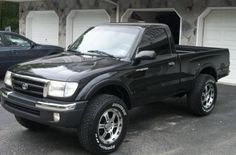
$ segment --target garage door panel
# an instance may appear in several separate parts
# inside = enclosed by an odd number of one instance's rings
[[[209,22],[206,24],[218,23],[222,23],[227,21],[231,23],[233,22],[231,21],[235,21],[236,23],[236,19],[232,18],[233,17],[229,15],[233,15],[236,14],[236,10],[230,9],[221,9],[219,10],[212,10],[206,17]]]
[[[236,64],[235,59],[231,58],[230,57],[230,62],[231,66],[230,67],[236,68]],[[235,57],[234,56],[234,58],[235,58]]]
[[[105,10],[74,10],[68,15],[67,20],[68,21],[67,28],[68,33],[67,34],[67,45],[71,44],[73,42],[82,34],[89,28],[97,25],[109,23],[110,21],[110,17]]]
[[[26,36],[33,40],[34,41],[41,44],[45,44],[58,45],[59,23],[59,19],[57,15],[54,11],[33,11],[31,12],[30,12],[26,19],[27,25],[27,31]]]
[[[232,67],[236,68],[236,64],[234,60],[235,60],[236,57],[232,57],[231,59],[230,57],[230,61],[231,67]]]
[[[219,40],[217,39],[221,36],[221,32],[218,31],[218,29],[206,29],[204,35],[204,36],[206,39],[206,41],[210,39],[217,40]]]
[[[223,42],[227,42],[225,43],[229,42],[227,41],[231,42],[229,45],[235,44],[236,40],[235,31],[236,33],[236,28],[233,30],[225,30],[223,31],[219,29],[208,29],[204,30],[207,32],[204,33],[204,37],[205,41],[208,41],[209,39],[218,41],[219,40]]]
[[[236,10],[228,9],[224,10],[212,10],[209,14],[205,19],[204,21],[203,42],[203,46],[229,48],[230,52],[230,62],[231,64],[230,69],[231,71],[229,76],[220,80],[223,82],[233,83],[236,84]]]
[[[231,30],[227,30],[227,29],[221,32],[224,34],[222,36],[222,40],[225,41],[225,40],[228,41],[226,40],[231,41],[236,41],[235,32],[236,32],[236,28],[235,28]]]

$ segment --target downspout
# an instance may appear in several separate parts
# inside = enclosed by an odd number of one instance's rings
[[[120,7],[119,3],[116,3],[111,0],[102,0],[102,1],[110,4],[116,6],[116,22],[119,23],[120,21]]]

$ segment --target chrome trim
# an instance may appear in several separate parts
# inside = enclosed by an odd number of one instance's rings
[[[14,73],[12,73],[12,75],[18,77],[30,80],[41,82],[46,83],[50,81],[50,80],[39,78],[28,76],[18,74]]]
[[[136,72],[149,70],[149,68],[147,67],[145,68],[136,69]]]
[[[171,66],[175,66],[176,63],[174,62],[169,62],[168,65]]]
[[[3,93],[2,93],[2,97],[7,98],[9,97],[5,94]]]
[[[13,76],[25,79],[32,80],[37,82],[41,82],[44,83],[43,93],[43,97],[46,98],[48,95],[49,83],[52,81],[54,81],[54,80],[50,80],[39,78],[28,76],[18,74],[14,73],[12,73]],[[74,82],[78,84],[76,89],[77,89],[79,84],[76,82]],[[56,81],[57,82],[63,82],[61,81]],[[72,95],[71,96],[67,96],[67,97],[71,97]],[[65,83],[67,83],[66,80]]]
[[[51,103],[38,101],[36,105],[35,103],[35,107],[41,109],[53,111],[60,111],[58,112],[68,111],[75,110],[76,106],[78,103],[65,104],[61,104]]]
[[[16,73],[12,73],[13,76],[29,80],[34,80],[32,81],[40,82],[44,83],[43,96],[45,99],[47,97],[48,93],[48,84],[50,81],[50,80],[39,78],[29,76],[17,74]]]
[[[49,86],[49,82],[46,82],[43,89],[43,96],[45,99],[48,95]]]
[[[8,96],[14,92],[10,91],[5,93],[3,92],[1,92],[1,95],[6,98],[8,98]]]

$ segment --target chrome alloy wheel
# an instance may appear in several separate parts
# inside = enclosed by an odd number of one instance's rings
[[[115,142],[119,137],[122,131],[123,125],[123,117],[120,111],[114,108],[111,108],[109,109],[103,113],[99,120],[97,133],[100,140],[105,144],[111,144]]]
[[[214,85],[211,83],[207,83],[209,84],[206,84],[202,93],[201,100],[202,105],[205,110],[211,110],[208,108],[211,108],[214,102],[215,96],[215,92]]]

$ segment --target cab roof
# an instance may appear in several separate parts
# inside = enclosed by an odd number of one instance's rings
[[[165,24],[157,23],[110,23],[108,24],[103,24],[106,26],[110,26],[108,25],[113,26],[133,26],[145,28],[150,27],[156,27],[163,28],[167,28],[169,27]],[[100,26],[102,26],[101,24]]]

